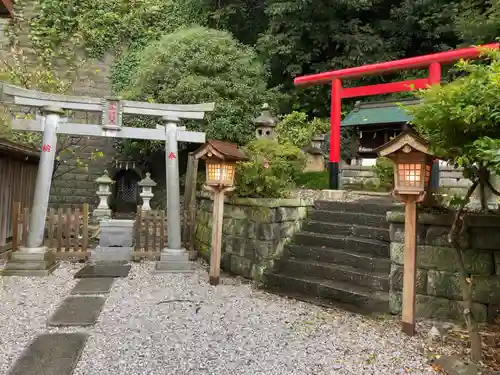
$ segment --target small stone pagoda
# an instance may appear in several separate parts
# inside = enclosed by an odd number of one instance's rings
[[[278,122],[278,118],[271,113],[269,105],[266,102],[262,107],[262,111],[260,115],[254,120],[256,131],[256,139],[274,139],[276,135],[274,130]]]

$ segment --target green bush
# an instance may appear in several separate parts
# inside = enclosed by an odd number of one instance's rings
[[[200,27],[180,29],[148,44],[144,49],[130,54],[129,59],[116,66],[113,77],[114,86],[125,99],[177,104],[192,104],[208,102],[215,102],[215,111],[206,114],[206,121],[186,121],[185,125],[192,130],[204,130],[208,138],[226,140],[241,144],[245,144],[254,137],[255,128],[252,121],[256,117],[263,102],[273,103],[275,96],[267,88],[267,71],[252,49],[240,44],[227,32]],[[146,154],[148,150],[154,151],[164,148],[163,142],[153,142],[135,141],[124,152],[132,156],[136,152]],[[155,121],[133,118],[133,127],[155,127]]]
[[[321,172],[303,172],[299,174],[295,180],[295,184],[300,188],[307,189],[320,190],[329,189],[329,171],[323,171]]]
[[[308,120],[308,115],[303,112],[293,111],[293,112],[282,117],[276,127],[276,133],[280,142],[290,143],[300,148],[302,148],[309,145],[315,135],[323,134],[329,131],[329,121],[324,119],[315,118],[311,121]]]
[[[394,166],[393,162],[389,159],[384,157],[377,158],[375,166],[373,166],[373,170],[376,176],[380,181],[380,186],[386,188],[392,188],[394,184]]]
[[[238,163],[237,168],[236,179],[237,195],[243,197],[266,198],[281,198],[289,196],[295,186],[294,182],[305,166],[306,158],[299,148],[287,143],[283,144],[273,140],[267,139],[253,140],[245,146],[244,150],[249,159]]]

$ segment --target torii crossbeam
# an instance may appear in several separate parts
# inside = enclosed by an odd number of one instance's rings
[[[189,270],[188,257],[181,244],[179,176],[178,165],[178,141],[201,143],[205,143],[205,133],[188,131],[176,125],[182,119],[203,119],[205,112],[213,111],[214,103],[190,105],[175,105],[121,100],[117,98],[104,99],[88,97],[78,97],[37,92],[1,83],[1,101],[7,104],[37,108],[37,116],[34,120],[26,119],[12,119],[12,130],[43,132],[43,141],[27,241],[27,245],[13,254],[4,271],[4,275],[42,275],[49,274],[57,265],[54,261],[51,251],[43,246],[43,240],[57,141],[57,134],[62,134],[116,138],[130,138],[165,141],[166,163],[168,242],[167,248],[162,250],[160,262],[157,263],[157,270],[176,271],[175,267],[181,267],[180,271]],[[122,114],[146,115],[162,118],[166,126],[157,125],[156,129],[135,128],[122,126]],[[83,124],[61,121],[62,110],[72,110],[102,113],[102,124]]]
[[[296,86],[304,86],[331,83],[331,119],[329,167],[330,175],[330,189],[339,190],[340,143],[341,111],[341,99],[346,98],[385,94],[423,89],[431,85],[440,84],[442,64],[453,63],[461,59],[470,59],[477,58],[483,49],[499,49],[499,42],[486,45],[466,48],[432,54],[373,64],[315,74],[298,77],[293,81]],[[349,79],[354,79],[369,75],[384,74],[407,69],[428,69],[428,78],[410,80],[398,82],[351,88],[342,88],[342,81]],[[434,169],[438,172],[438,164]]]

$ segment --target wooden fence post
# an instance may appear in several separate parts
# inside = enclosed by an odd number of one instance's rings
[[[196,216],[196,191],[198,167],[198,160],[194,155],[194,153],[189,153],[186,177],[186,181],[184,195],[183,209],[184,213],[183,234],[183,241],[186,248],[189,252],[191,261],[197,258],[197,254],[194,248],[194,240],[193,242]]]
[[[82,212],[83,218],[83,227],[82,232],[83,230],[82,237],[82,251],[86,253],[87,253],[88,249],[88,232],[89,212],[89,207],[88,203],[84,203],[83,206],[83,214]]]
[[[19,202],[13,202],[12,210],[12,251],[14,251],[18,250],[19,244],[19,222],[21,210],[21,203]]]
[[[141,250],[141,236],[142,216],[142,206],[138,205],[140,206],[137,206],[137,212],[135,220],[135,249],[134,260],[138,260],[139,254]]]

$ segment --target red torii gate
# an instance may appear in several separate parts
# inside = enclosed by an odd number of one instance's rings
[[[295,86],[304,86],[331,83],[331,120],[329,168],[330,174],[330,189],[339,189],[340,142],[341,112],[341,99],[346,98],[385,94],[423,89],[434,84],[440,84],[441,78],[441,65],[455,62],[461,59],[477,58],[480,54],[482,49],[499,49],[499,42],[486,45],[460,49],[432,54],[373,64],[298,77],[294,81]],[[369,75],[390,73],[395,71],[427,68],[429,73],[428,78],[415,79],[391,83],[372,85],[350,88],[342,88],[342,80],[353,79]]]

